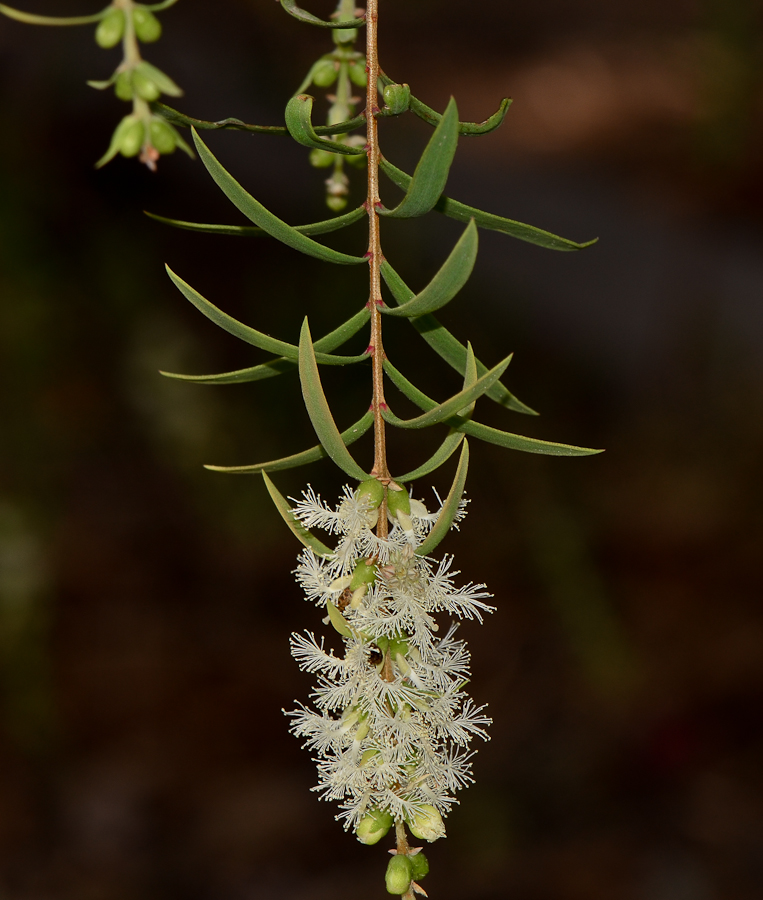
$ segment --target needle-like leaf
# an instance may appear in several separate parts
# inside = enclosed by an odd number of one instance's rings
[[[402,420],[389,411],[383,413],[385,420],[398,427],[409,429],[416,429],[428,427],[453,417],[483,394],[499,379],[510,363],[513,353],[471,385],[442,403],[436,405],[418,417],[406,420]]]
[[[28,24],[32,24],[52,26],[72,26],[97,23],[111,10],[110,6],[98,13],[84,16],[66,17],[54,17],[24,12],[0,3],[0,12],[10,18]]]
[[[262,364],[230,372],[208,375],[186,375],[161,371],[160,374],[170,378],[192,382],[210,384],[226,384],[252,382],[269,378],[296,369],[296,362],[282,356]],[[328,353],[340,346],[357,333],[368,320],[370,313],[368,309],[364,307],[350,319],[314,343],[315,350]]]
[[[294,0],[280,0],[281,4],[285,11],[301,21],[317,26],[327,28],[359,28],[365,26],[365,14],[361,17],[330,22],[323,20],[300,8]]]
[[[265,230],[256,226],[242,226],[196,223],[165,217],[147,211],[143,211],[147,216],[161,223],[178,228],[195,232],[249,237],[270,236]],[[348,213],[317,222],[303,225],[292,226],[295,231],[307,235],[315,235],[337,231],[354,223],[367,216],[366,207],[360,206]]]
[[[212,465],[203,466],[212,471],[234,474],[255,474],[265,471],[269,472],[298,467],[326,458],[328,454],[323,446],[319,445],[305,451],[272,461],[251,465],[227,467]],[[369,410],[360,420],[341,433],[341,437],[346,447],[355,442],[367,432],[373,423],[373,413]]]
[[[243,188],[224,168],[193,129],[193,137],[199,156],[217,184],[235,206],[255,224],[283,243],[308,255],[333,263],[351,265],[368,262],[365,257],[354,257],[327,247],[302,234],[269,211]]]
[[[459,462],[452,486],[444,503],[437,521],[427,537],[415,550],[418,555],[425,556],[434,550],[444,538],[458,515],[467,475],[469,459],[469,450],[468,441],[464,440]]]
[[[495,215],[464,204],[442,195],[434,206],[435,210],[451,218],[462,221],[468,221],[473,218],[479,227],[500,232],[524,241],[549,249],[568,251],[583,249],[596,243],[598,238],[582,243],[578,243],[529,225]],[[414,179],[385,159],[381,159],[380,167],[383,172],[399,187],[405,191],[410,191]]]
[[[588,456],[604,452],[599,449],[586,448],[535,439],[499,430],[483,424],[465,420],[458,415],[445,420],[445,424],[466,434],[506,448],[545,455],[560,456]],[[415,404],[426,411],[433,410],[439,405],[418,389],[407,379],[387,360],[384,364],[385,371],[398,389]]]
[[[513,101],[509,98],[503,98],[498,110],[487,119],[480,123],[462,122],[458,123],[459,134],[470,136],[476,136],[486,134],[498,128],[503,121],[509,108]],[[411,94],[409,107],[417,116],[431,125],[436,126],[440,122],[442,115],[429,107]],[[397,83],[380,70],[379,79],[384,87]]]
[[[169,276],[175,285],[188,300],[208,318],[216,324],[233,335],[250,344],[266,351],[282,355],[289,359],[298,360],[299,350],[295,345],[273,338],[242,323],[225,313],[201,295],[166,266]],[[355,363],[367,358],[367,353],[351,357],[336,356],[319,352],[316,356],[318,363],[330,365],[342,365]]]
[[[456,149],[458,137],[458,112],[455,100],[451,97],[447,107],[429,142],[424,150],[402,201],[393,209],[389,210],[383,207],[378,208],[379,215],[397,218],[409,218],[423,215],[433,208],[443,192]]]
[[[382,307],[382,312],[388,315],[412,318],[440,309],[452,300],[465,284],[471,274],[476,260],[478,245],[478,230],[472,219],[443,265],[434,277],[421,292],[412,299],[395,308]],[[385,259],[382,263],[382,274],[387,281],[387,273],[392,268]]]
[[[362,481],[369,477],[355,461],[348,451],[331,413],[327,400],[323,391],[307,319],[306,317],[301,328],[299,351],[299,372],[305,406],[320,442],[337,466],[357,480]]]
[[[334,551],[309,532],[295,516],[291,507],[286,499],[278,490],[266,472],[261,472],[268,492],[278,511],[289,528],[304,545],[312,550],[320,557],[330,556]]]
[[[285,121],[290,134],[295,141],[306,147],[322,149],[329,152],[352,156],[358,156],[364,152],[362,149],[319,137],[313,127],[311,119],[314,98],[309,95],[300,93],[290,99],[287,104],[285,112]]]

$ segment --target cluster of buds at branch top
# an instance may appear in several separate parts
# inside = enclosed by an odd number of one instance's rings
[[[471,782],[469,741],[476,735],[486,739],[485,727],[491,722],[463,690],[469,678],[469,654],[463,641],[456,639],[457,624],[451,623],[442,633],[434,615],[440,611],[458,618],[478,619],[493,609],[484,602],[489,596],[483,584],[456,587],[451,556],[436,562],[415,553],[438,517],[396,484],[386,491],[373,478],[354,491],[347,487],[340,503],[334,510],[309,488],[294,508],[294,514],[305,528],[318,527],[339,536],[332,554],[320,558],[309,546],[301,553],[295,575],[308,600],[327,610],[325,623],[333,625],[343,638],[344,652],[337,656],[311,633],[291,635],[292,653],[303,670],[319,675],[312,709],[304,706],[292,712],[292,730],[315,752],[320,781],[315,789],[326,799],[339,801],[341,810],[337,817],[365,844],[375,844],[395,825],[405,824],[416,838],[430,842],[445,835],[443,818],[454,802],[454,793]],[[390,863],[386,885],[392,893],[406,894],[426,861],[411,850],[411,855],[397,853]],[[387,538],[380,538],[373,530],[385,510],[391,524]],[[456,520],[466,513],[463,503]]]
[[[163,94],[175,97],[182,95],[182,91],[172,79],[158,68],[142,59],[139,43],[153,43],[161,37],[162,27],[155,13],[173,5],[178,0],[170,0],[148,5],[129,0],[112,0],[111,5],[95,15],[72,17],[51,17],[22,12],[0,4],[0,12],[24,23],[58,26],[96,24],[95,41],[106,50],[122,44],[123,59],[110,78],[104,81],[87,81],[91,87],[102,90],[113,86],[117,97],[133,104],[133,112],[122,119],[113,134],[108,150],[95,166],[101,167],[119,154],[128,157],[138,156],[153,171],[160,156],[173,153],[177,146],[193,157],[193,152],[174,127],[163,117],[153,113],[149,104],[158,100]]]

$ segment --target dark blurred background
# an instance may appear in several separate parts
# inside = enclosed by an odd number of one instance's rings
[[[761,611],[763,398],[763,16],[757,0],[482,0],[382,2],[382,65],[438,109],[454,93],[463,119],[482,120],[506,94],[516,101],[499,133],[462,141],[448,191],[464,201],[597,246],[566,255],[484,232],[474,278],[441,318],[490,364],[515,350],[506,384],[543,417],[518,416],[482,400],[479,418],[507,430],[608,449],[589,459],[553,459],[473,445],[470,518],[446,542],[466,580],[487,581],[498,609],[485,627],[464,626],[475,659],[472,693],[489,705],[496,724],[475,762],[476,781],[449,819],[449,838],[430,847],[432,900],[753,900],[763,893],[763,615]],[[287,652],[290,630],[323,627],[289,575],[297,549],[255,478],[211,474],[201,464],[241,465],[295,452],[314,443],[294,375],[252,385],[209,387],[162,380],[157,369],[202,373],[251,366],[265,357],[215,328],[183,300],[163,274],[164,261],[220,307],[292,342],[306,312],[320,334],[365,303],[364,271],[331,269],[270,242],[194,235],[159,226],[141,211],[204,221],[242,222],[197,162],[176,154],[152,174],[132,159],[93,170],[126,106],[83,83],[108,76],[120,55],[96,48],[91,29],[34,28],[0,19],[0,420],[0,663],[3,689],[0,746],[0,897],[15,900],[116,900],[383,897],[384,847],[362,848],[333,821],[334,809],[308,792],[316,774],[280,713],[311,690]],[[145,54],[186,88],[178,107],[195,116],[278,123],[286,100],[330,39],[263,0],[184,0],[163,16],[165,36]],[[323,219],[322,177],[286,139],[225,132],[208,136],[213,151],[262,201],[293,223]],[[415,288],[433,274],[462,227],[434,215],[412,223],[383,223],[385,252]],[[401,327],[389,329],[388,352],[397,365],[440,397],[457,388],[458,377]],[[324,376],[340,425],[352,422],[369,401],[363,372],[331,370]],[[382,144],[392,161],[410,168],[429,134],[423,122],[384,122]],[[281,491],[296,495],[308,480],[329,499],[343,481],[328,464],[278,476]],[[390,441],[394,469],[416,466],[437,436]],[[60,15],[92,12],[86,0],[30,0],[24,8]],[[330,239],[333,246],[363,252],[363,225]],[[452,464],[432,481],[447,491]],[[315,0],[312,11],[328,15],[331,2]]]

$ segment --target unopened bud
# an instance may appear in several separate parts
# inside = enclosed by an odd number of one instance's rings
[[[119,152],[126,157],[132,157],[137,155],[140,151],[144,141],[145,133],[145,127],[141,120],[129,117],[122,121],[126,124],[124,130],[120,135],[119,148]]]
[[[371,508],[378,508],[384,497],[384,489],[382,484],[375,477],[359,483],[356,493],[358,500],[366,498]]]
[[[392,113],[396,115],[406,111],[408,108],[410,100],[410,87],[406,84],[390,84],[384,88],[383,95],[385,103]]]
[[[425,804],[420,808],[420,812],[408,823],[411,832],[417,838],[431,842],[445,836],[446,832],[442,818],[438,810],[429,804]]]
[[[95,33],[95,39],[98,45],[103,48],[110,48],[115,46],[121,40],[124,33],[125,25],[125,21],[124,12],[120,9],[112,9],[100,20]]]
[[[349,77],[353,83],[360,87],[367,87],[367,78],[368,78],[365,66],[365,59],[355,61],[351,61],[348,67]]]
[[[411,512],[410,501],[410,497],[406,489],[398,490],[388,489],[387,494],[387,505],[390,516],[393,518],[400,512],[409,517]]]
[[[136,35],[141,42],[148,43],[157,41],[161,35],[162,31],[162,25],[152,11],[143,6],[136,6],[133,10],[133,21]]]
[[[386,811],[375,809],[366,813],[360,821],[356,829],[356,835],[358,840],[363,843],[369,845],[373,845],[383,838],[389,831],[393,823],[392,816]]]
[[[118,74],[116,78],[114,87],[116,96],[120,99],[126,101],[132,100],[134,95],[133,90],[131,73],[124,71]]]
[[[367,562],[361,558],[356,564],[350,586],[353,591],[364,584],[371,584],[376,580],[377,569],[376,565]]]
[[[347,207],[347,198],[343,196],[333,195],[329,194],[326,198],[326,204],[328,208],[335,212],[340,212]]]
[[[148,102],[152,102],[158,99],[161,95],[161,91],[154,81],[138,68],[133,72],[132,83],[133,87],[137,95]]]
[[[408,892],[412,878],[412,864],[411,860],[408,856],[401,854],[396,854],[389,861],[385,878],[386,888],[389,893],[396,895],[402,895]]]
[[[150,135],[151,143],[160,154],[165,155],[173,153],[177,144],[177,135],[173,127],[164,119],[160,117],[153,117],[150,123]]]

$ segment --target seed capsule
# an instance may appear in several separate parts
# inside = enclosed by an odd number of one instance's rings
[[[124,71],[118,74],[114,86],[116,96],[120,99],[126,101],[132,100],[134,95],[132,81],[131,73]]]
[[[415,837],[431,842],[445,836],[446,832],[442,818],[438,810],[429,804],[425,804],[421,808],[420,812],[408,824],[411,831]]]
[[[365,66],[365,59],[362,60],[350,62],[348,68],[349,77],[353,83],[360,87],[366,87],[368,78]]]
[[[151,143],[160,154],[165,155],[173,153],[177,144],[177,135],[173,127],[162,118],[158,117],[153,117],[151,121],[149,130]]]
[[[328,87],[335,81],[338,75],[338,71],[333,60],[327,59],[322,59],[316,65],[313,71],[312,79],[314,84],[320,87]]]
[[[110,48],[116,46],[123,37],[125,26],[125,21],[124,12],[120,9],[112,9],[100,20],[95,33],[95,39],[98,45],[103,48]]]
[[[384,100],[387,106],[393,114],[399,114],[403,112],[408,108],[410,100],[410,87],[406,84],[392,84],[385,87],[383,93]]]
[[[367,845],[373,845],[383,838],[389,831],[393,823],[392,815],[385,811],[376,809],[368,812],[360,821],[356,829],[356,835],[359,841]]]
[[[385,878],[386,888],[389,893],[396,895],[404,895],[409,889],[412,878],[412,864],[411,860],[408,856],[400,854],[396,854],[389,861]]]
[[[126,126],[120,140],[119,151],[124,157],[132,157],[137,155],[142,147],[145,135],[145,128],[143,122],[139,120],[132,120]]]
[[[141,6],[136,6],[133,11],[133,21],[136,34],[139,40],[145,43],[153,42],[159,39],[162,32],[162,28],[161,24],[155,15],[148,8]]]
[[[331,166],[334,162],[336,158],[336,155],[319,148],[316,148],[310,151],[309,159],[311,166],[318,168],[325,168]]]
[[[425,877],[429,872],[429,864],[427,859],[423,852],[419,851],[419,852],[409,857],[412,864],[412,881],[418,881]]]
[[[137,95],[148,102],[152,102],[158,99],[161,95],[161,91],[154,81],[147,76],[139,68],[134,71],[132,79],[133,87]]]

